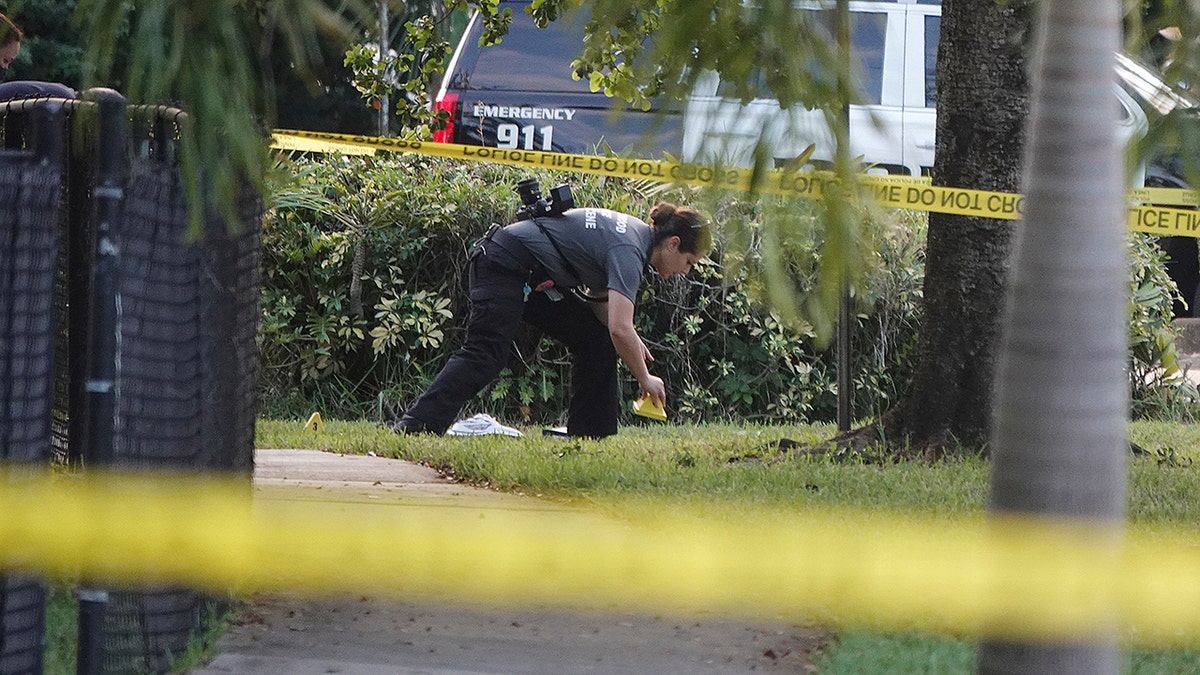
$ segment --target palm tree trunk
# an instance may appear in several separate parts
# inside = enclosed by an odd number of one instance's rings
[[[992,442],[994,463],[989,507],[996,513],[1068,518],[1109,525],[1118,533],[1124,512],[1128,397],[1124,376],[1126,341],[1125,236],[1122,150],[1116,134],[1117,111],[1111,87],[1114,51],[1119,48],[1119,3],[1115,0],[1043,0],[1034,63],[1032,112],[1027,158],[1025,219],[1017,229],[1007,309],[997,367]],[[1106,623],[1112,630],[1082,637],[1074,643],[982,641],[976,665],[980,673],[1117,673],[1120,665],[1115,619]]]

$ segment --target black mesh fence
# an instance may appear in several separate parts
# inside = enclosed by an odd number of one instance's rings
[[[45,586],[37,580],[14,576],[0,578],[0,609],[3,619],[2,641],[0,645],[0,672],[7,674],[40,674],[42,670],[44,648]]]
[[[136,161],[131,168],[121,227],[116,238],[121,260],[116,282],[120,298],[114,463],[129,467],[232,472],[249,475],[252,469],[257,359],[255,336],[258,313],[259,237],[260,205],[250,193],[239,203],[239,222],[234,232],[221,217],[207,217],[202,233],[188,233],[187,210],[178,168],[152,157]],[[197,626],[223,606],[219,600],[183,589],[143,589],[111,593],[105,629],[104,672],[166,672],[171,660],[183,651]]]
[[[56,142],[37,147],[31,138],[27,148],[0,151],[0,459],[11,465],[44,465],[50,457],[49,439],[53,392],[58,216],[60,201],[60,150]],[[45,588],[39,580],[16,576],[0,577],[0,674],[42,673],[44,644]],[[57,128],[58,119],[42,119],[42,132],[52,135]],[[19,476],[4,475],[4,480],[19,480]]]
[[[114,139],[97,132],[95,104],[64,101],[68,116],[59,126],[70,139],[63,168],[35,165],[27,152],[0,153],[0,460],[46,465],[55,460],[97,466],[96,429],[111,421],[108,461],[119,467],[191,473],[216,471],[246,476],[247,491],[252,468],[256,385],[261,203],[248,189],[238,205],[235,224],[215,215],[204,216],[201,231],[188,231],[188,206],[175,157],[177,110],[132,107],[121,112],[138,132]],[[166,673],[205,619],[223,606],[221,600],[178,588],[111,589],[103,613],[102,669],[109,673]],[[0,674],[41,672],[45,588],[35,580],[13,578],[0,584]],[[113,142],[120,144],[125,158],[118,214],[101,237],[97,193],[111,198],[114,191],[100,186],[95,156]],[[0,128],[6,148],[30,145],[29,105],[0,103]],[[97,306],[116,305],[115,354],[93,356]],[[111,390],[112,420],[96,414],[94,362],[108,358],[115,367]],[[106,247],[115,260],[111,298],[93,278],[98,250]]]
[[[43,163],[37,155],[28,152],[0,151],[0,346],[0,451],[0,458],[10,462],[46,462],[49,458],[46,440],[49,431],[53,392],[54,316],[60,174],[57,163]]]
[[[167,673],[198,630],[223,612],[227,604],[223,599],[203,595],[186,589],[168,588],[131,591],[115,591],[110,593],[105,621],[102,672],[117,674]]]
[[[121,263],[118,273],[119,311],[118,376],[115,462],[124,465],[249,472],[252,455],[257,367],[255,333],[258,312],[259,206],[251,195],[241,201],[239,229],[232,234],[222,218],[208,217],[198,241],[189,242],[186,206],[177,168],[149,160],[132,166],[121,231],[117,237]]]

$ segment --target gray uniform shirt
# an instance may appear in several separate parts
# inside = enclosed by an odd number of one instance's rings
[[[557,286],[564,288],[584,285],[593,292],[603,289],[615,290],[634,302],[643,277],[652,236],[652,227],[637,218],[607,209],[575,208],[559,216],[538,217],[538,221],[548,232],[580,278],[576,279],[568,270],[552,243],[533,221],[521,221],[507,226],[506,230],[519,238],[546,270]]]

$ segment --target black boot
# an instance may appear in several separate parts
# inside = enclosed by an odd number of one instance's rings
[[[421,420],[408,415],[403,415],[400,419],[394,422],[390,427],[392,431],[398,434],[427,434],[432,433]]]

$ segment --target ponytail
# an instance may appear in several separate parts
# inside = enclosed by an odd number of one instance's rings
[[[668,202],[660,202],[650,212],[650,218],[653,229],[652,249],[663,241],[673,236],[680,237],[680,250],[686,253],[694,253],[701,257],[707,255],[712,247],[712,238],[711,226],[692,208],[682,208]]]

